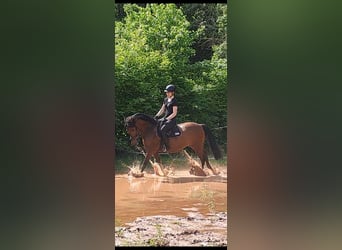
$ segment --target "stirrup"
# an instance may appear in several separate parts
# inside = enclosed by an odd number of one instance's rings
[[[159,149],[161,153],[162,152],[167,152],[167,148],[165,144],[162,144]]]

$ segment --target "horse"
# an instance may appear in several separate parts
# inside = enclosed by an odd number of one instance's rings
[[[208,141],[215,159],[220,159],[222,156],[221,152],[212,133],[207,125],[193,122],[184,122],[177,125],[180,131],[180,135],[168,138],[168,144],[167,153],[177,153],[183,150],[184,148],[189,147],[195,152],[200,159],[203,170],[206,162],[207,167],[212,170],[215,175],[219,174],[211,166],[209,162],[207,153],[205,149],[205,142]],[[145,152],[145,158],[140,166],[140,171],[143,172],[149,160],[153,156],[157,163],[161,163],[159,155],[160,151],[160,145],[161,139],[158,135],[158,121],[154,118],[148,115],[141,113],[137,113],[125,118],[125,128],[130,137],[131,145],[136,146],[139,138],[141,137]]]

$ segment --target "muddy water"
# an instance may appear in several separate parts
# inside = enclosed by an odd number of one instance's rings
[[[205,178],[191,179],[187,170],[184,173],[178,172],[178,175],[168,180],[164,177],[159,177],[152,174],[147,174],[142,178],[136,178],[125,175],[115,175],[115,220],[117,225],[119,224],[123,225],[133,221],[138,217],[157,215],[172,215],[184,217],[191,213],[198,212],[205,215],[211,212],[227,212],[227,184],[226,179],[214,179]]]

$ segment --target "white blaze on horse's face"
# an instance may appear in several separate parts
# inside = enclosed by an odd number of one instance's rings
[[[137,131],[135,127],[128,127],[127,129],[127,133],[130,135],[131,145],[134,146],[137,144]]]

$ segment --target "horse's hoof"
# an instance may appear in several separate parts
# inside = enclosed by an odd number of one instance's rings
[[[214,174],[215,175],[219,175],[221,173],[219,169],[217,168],[216,167]]]
[[[136,178],[144,177],[144,173],[143,172],[137,173],[132,172],[131,175]]]

